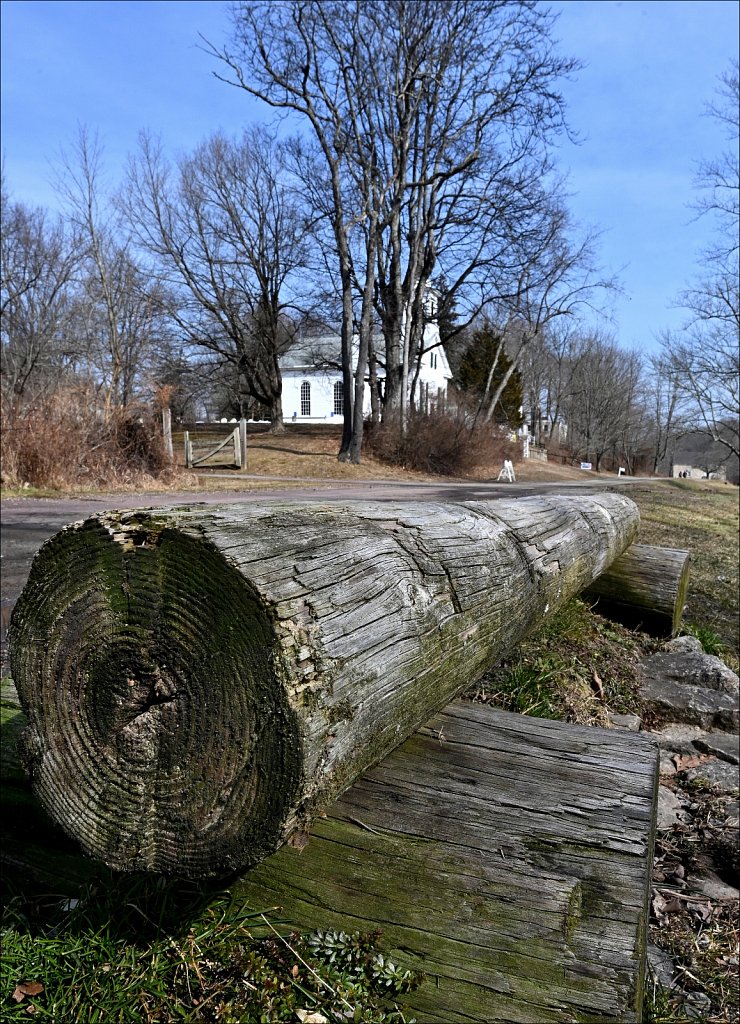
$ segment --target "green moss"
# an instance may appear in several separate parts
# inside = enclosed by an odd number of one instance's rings
[[[583,888],[580,882],[576,882],[570,894],[563,921],[563,934],[567,941],[571,940],[576,928],[581,922],[583,914]]]

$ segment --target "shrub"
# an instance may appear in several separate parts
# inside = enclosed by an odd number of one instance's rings
[[[73,486],[105,486],[138,485],[167,477],[174,472],[165,452],[158,420],[145,406],[133,405],[116,409],[106,414],[97,407],[92,395],[84,388],[59,390],[43,402],[20,408],[2,406],[2,481],[4,486],[61,489]]]
[[[412,411],[405,432],[401,432],[398,418],[385,420],[379,425],[368,424],[364,436],[365,451],[384,462],[431,474],[454,476],[468,476],[487,468],[489,472],[500,469],[503,460],[513,458],[516,446],[490,425],[471,426],[471,417],[464,409],[453,412],[424,413]]]

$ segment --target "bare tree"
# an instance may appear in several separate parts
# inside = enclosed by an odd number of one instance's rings
[[[643,398],[650,420],[651,452],[651,468],[654,475],[665,462],[686,429],[685,407],[686,399],[677,373],[671,362],[659,354],[648,359],[643,385]]]
[[[60,218],[53,219],[41,208],[32,209],[21,203],[11,201],[3,183],[0,207],[0,335],[2,346],[2,377],[4,398],[14,401],[23,400],[30,390],[34,391],[57,384],[59,371],[70,361],[69,340],[64,328],[69,322],[75,272],[79,258],[79,251],[75,241]]]
[[[308,121],[325,164],[332,200],[329,212],[342,297],[342,345],[346,416],[341,455],[358,461],[362,426],[362,397],[372,334],[371,296],[385,335],[386,406],[404,413],[407,406],[409,375],[422,333],[425,284],[433,273],[446,227],[469,219],[475,206],[460,183],[476,166],[482,179],[520,150],[525,153],[562,125],[561,103],[554,81],[574,64],[554,57],[550,39],[551,15],[526,0],[503,4],[492,0],[446,0],[432,5],[415,0],[322,0],[290,0],[284,3],[233,3],[234,45],[214,53],[231,69],[227,80],[276,108],[297,112]],[[359,351],[352,390],[352,334],[358,325]],[[496,162],[491,158],[506,138],[507,156]],[[359,297],[359,316],[355,316],[355,295]]]
[[[79,365],[95,380],[102,394],[104,411],[108,414],[131,401],[144,380],[147,361],[158,340],[162,326],[161,285],[149,269],[138,264],[133,250],[130,227],[120,213],[114,192],[110,190],[105,179],[103,146],[97,136],[81,126],[70,151],[62,154],[56,187],[66,207],[67,216],[79,241],[81,257],[80,286],[75,302],[74,335]]]
[[[452,299],[467,282],[478,280],[504,247],[493,240],[509,239],[516,211],[530,201],[533,181],[539,201],[546,142],[564,128],[562,103],[556,81],[576,66],[574,61],[555,55],[551,41],[552,15],[529,4],[458,3],[428,5],[422,20],[415,4],[398,4],[400,32],[394,41],[396,94],[402,93],[405,103],[392,105],[385,121],[392,126],[387,147],[390,156],[383,250],[384,263],[379,264],[378,303],[386,337],[387,405],[400,404],[403,423],[410,365],[423,355],[425,285],[436,271],[448,277]],[[534,163],[541,169],[536,180],[530,174]]]
[[[702,163],[696,183],[700,193],[697,208],[700,215],[713,218],[716,230],[714,242],[701,254],[702,270],[698,279],[681,297],[681,303],[690,313],[683,332],[665,334],[661,341],[663,357],[693,411],[693,426],[726,448],[729,454],[739,455],[740,387],[740,285],[738,270],[740,172],[738,164],[737,140],[740,127],[740,94],[737,63],[721,79],[720,101],[709,108],[709,112],[726,126],[732,147],[718,159]]]
[[[272,431],[283,431],[282,386],[279,357],[291,344],[295,329],[289,313],[295,293],[297,271],[306,263],[307,221],[279,175],[279,163],[272,140],[263,129],[246,132],[238,142],[217,133],[180,162],[175,171],[164,159],[160,146],[148,136],[142,136],[139,156],[130,166],[125,205],[139,241],[153,257],[178,300],[168,310],[190,343],[208,351],[218,360],[233,365],[245,393],[269,409]]]
[[[543,204],[535,211],[536,221],[531,230],[512,237],[506,264],[493,266],[490,281],[495,296],[489,304],[491,318],[504,325],[500,350],[506,345],[510,365],[490,394],[484,420],[490,420],[511,375],[519,366],[529,348],[556,322],[596,308],[595,304],[601,292],[616,287],[613,280],[600,274],[595,261],[595,236],[589,233],[573,240],[567,212],[559,200]],[[498,356],[494,356],[490,376],[494,376]]]
[[[372,41],[361,31],[362,5],[328,0],[324,3],[295,1],[286,3],[233,3],[234,47],[211,51],[230,68],[229,83],[244,89],[273,107],[296,111],[308,121],[324,165],[331,202],[328,213],[335,249],[341,296],[341,341],[344,399],[344,426],[340,458],[360,461],[365,361],[369,339],[367,333],[361,334],[357,365],[353,376],[354,274],[351,233],[373,205],[370,200],[375,188],[373,135],[364,119],[366,84],[362,73],[368,62],[353,59],[361,51],[367,53]],[[369,261],[361,294],[373,293],[374,258]],[[365,309],[360,317],[366,325],[370,316]],[[359,437],[352,432],[359,416]],[[349,177],[357,188],[349,189]]]
[[[628,459],[632,471],[636,453],[644,444],[643,408],[640,401],[641,361],[637,353],[624,351],[610,337],[594,332],[579,336],[573,347],[574,359],[564,411],[568,429],[568,443],[577,455],[593,463],[597,473],[606,454],[618,455]]]
[[[739,432],[738,428],[740,413],[740,358],[738,354],[739,335],[736,329],[725,330],[715,324],[715,330],[702,323],[682,336],[668,333],[662,339],[662,356],[686,402],[693,429],[707,435],[726,448],[729,454],[740,455]]]

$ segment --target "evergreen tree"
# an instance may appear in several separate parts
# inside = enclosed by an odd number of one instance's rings
[[[511,366],[511,362],[502,343],[501,333],[491,323],[487,323],[475,332],[463,355],[456,377],[456,382],[459,388],[482,403],[494,390]],[[494,414],[495,422],[516,429],[522,425],[523,385],[520,373],[515,368],[502,393]],[[495,367],[489,380],[490,368],[495,362]]]

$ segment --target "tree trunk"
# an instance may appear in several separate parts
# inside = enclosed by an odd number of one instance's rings
[[[592,497],[556,497],[459,504],[236,505],[103,513],[60,532],[41,549],[11,621],[11,670],[29,720],[22,752],[36,794],[54,818],[93,855],[115,869],[169,872],[188,877],[217,876],[255,864],[308,824],[321,809],[571,597],[589,585],[635,539],[639,518],[636,506],[621,494]]]
[[[597,579],[585,590],[585,596],[598,599],[596,611],[633,625],[638,625],[660,635],[672,635],[679,631],[688,588],[690,555],[688,551],[655,546],[633,544]]]

